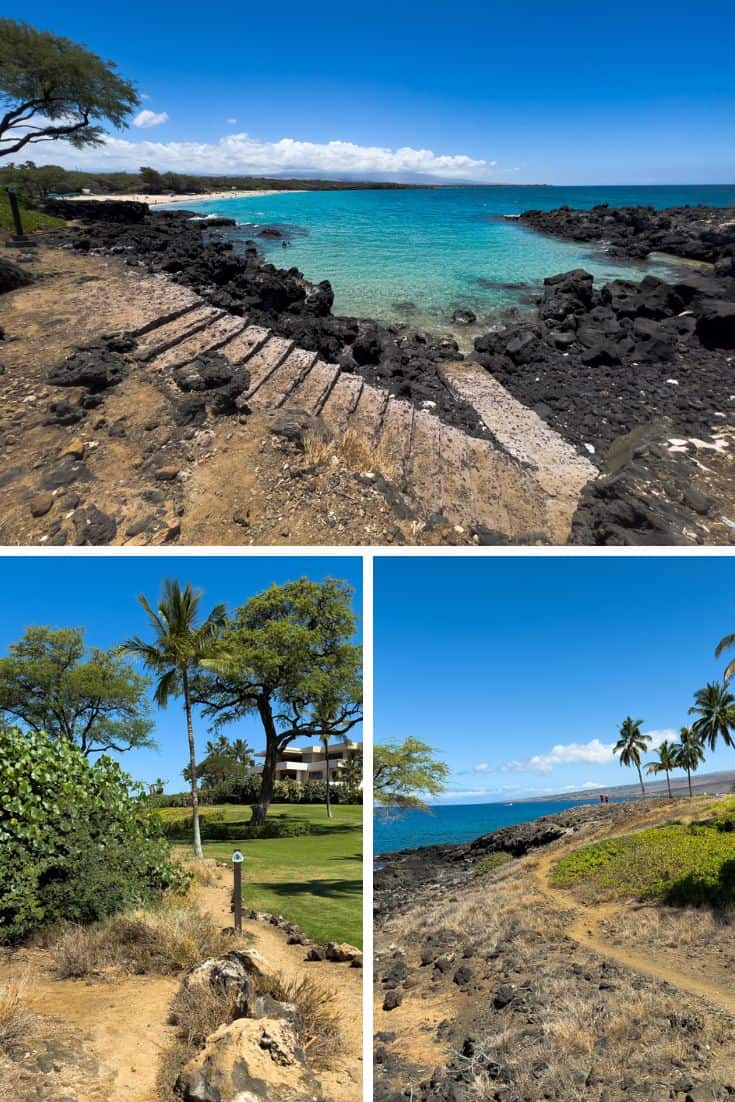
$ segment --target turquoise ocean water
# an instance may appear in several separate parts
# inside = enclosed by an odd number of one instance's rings
[[[430,845],[466,842],[488,832],[563,811],[584,803],[595,802],[595,796],[585,800],[555,800],[532,802],[518,802],[435,806],[430,812],[408,811],[397,815],[376,810],[374,818],[374,853],[378,855]]]
[[[311,281],[330,280],[335,292],[334,312],[406,322],[439,330],[452,330],[451,315],[456,308],[471,307],[483,322],[505,307],[523,305],[524,296],[539,286],[545,276],[583,265],[600,280],[618,277],[640,278],[648,271],[665,277],[672,269],[672,262],[629,263],[606,258],[603,249],[549,239],[502,217],[533,208],[552,209],[565,203],[583,209],[605,201],[612,206],[648,204],[658,207],[703,203],[715,206],[735,205],[735,185],[704,187],[457,187],[421,190],[308,192],[184,204],[186,208],[235,218],[243,227],[243,239],[263,224],[278,224],[296,230],[288,249],[278,241],[259,240],[268,257],[280,267],[298,266]]]

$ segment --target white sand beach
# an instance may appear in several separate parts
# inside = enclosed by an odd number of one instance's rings
[[[166,204],[209,201],[213,200],[272,196],[278,194],[290,194],[298,192],[303,189],[261,189],[257,190],[233,190],[194,194],[178,195],[146,194],[142,193],[130,194],[83,194],[65,197],[70,201],[90,200],[99,201],[106,201],[110,200],[143,202],[153,206]]]

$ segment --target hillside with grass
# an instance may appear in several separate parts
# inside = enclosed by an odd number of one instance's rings
[[[419,1102],[455,1097],[524,1102],[554,1099],[565,1102],[718,1102],[735,1092],[735,1019],[732,875],[735,834],[730,829],[735,800],[688,797],[580,807],[539,820],[484,835],[482,849],[464,845],[435,847],[430,856],[405,854],[381,869],[376,881],[376,1074],[379,1097],[411,1096]],[[430,1078],[419,1079],[416,1069],[437,1069]]]
[[[735,904],[735,800],[727,800],[707,808],[694,819],[674,820],[630,834],[601,841],[579,849],[562,858],[552,871],[551,882],[554,887],[572,889],[579,899],[592,903],[608,900],[641,899],[677,906],[704,905],[720,908]]]

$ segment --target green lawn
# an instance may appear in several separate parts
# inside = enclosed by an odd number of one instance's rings
[[[65,225],[64,219],[48,216],[39,212],[21,208],[21,216],[24,232],[32,232],[39,229]],[[3,187],[0,191],[0,228],[14,233],[14,226],[7,194]]]
[[[205,856],[229,861],[235,848],[241,849],[245,857],[244,874],[244,897],[246,906],[283,915],[303,928],[307,935],[319,941],[338,940],[362,946],[362,807],[336,805],[333,809],[333,820],[328,820],[322,805],[273,804],[269,812],[269,819],[285,818],[310,823],[318,833],[285,838],[204,843]],[[203,814],[222,812],[227,822],[249,821],[250,809],[241,805],[224,805],[214,808],[202,808]],[[162,809],[161,818],[173,818],[183,813],[178,809]]]
[[[599,842],[575,851],[558,862],[552,874],[551,883],[556,887],[571,888],[586,902],[624,898],[648,899],[676,906],[691,904],[697,905],[728,906],[735,902],[735,826],[723,808],[718,809],[717,818],[690,823],[671,822],[622,837]]]

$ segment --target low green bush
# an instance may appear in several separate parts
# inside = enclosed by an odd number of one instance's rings
[[[62,219],[46,215],[28,207],[22,192],[18,190],[19,205],[21,209],[21,216],[22,226],[25,233],[31,233],[39,229],[43,229],[63,226],[64,222]],[[14,225],[9,200],[3,187],[0,191],[0,228],[14,233]]]
[[[92,764],[74,744],[44,734],[0,728],[0,941],[15,942],[39,927],[62,921],[88,923],[151,900],[168,890],[184,890],[189,876],[172,858],[157,815],[152,814],[146,798],[117,764],[104,755]]]
[[[473,876],[482,876],[513,861],[513,855],[503,851],[499,851],[488,854],[477,863],[473,870]]]
[[[225,811],[207,808],[200,816],[200,833],[203,841],[222,841],[244,839],[293,837],[311,833],[311,826],[310,822],[281,818],[268,818],[264,824],[257,826],[246,820],[233,820],[225,821]],[[192,816],[166,816],[161,818],[163,831],[168,839],[187,842],[191,839],[193,827]]]
[[[586,901],[621,898],[636,898],[661,902],[677,906],[692,905],[729,906],[735,903],[735,832],[722,825],[725,820],[696,823],[669,823],[617,838],[605,840],[576,850],[560,860],[553,871],[551,881],[554,886],[573,889]]]

